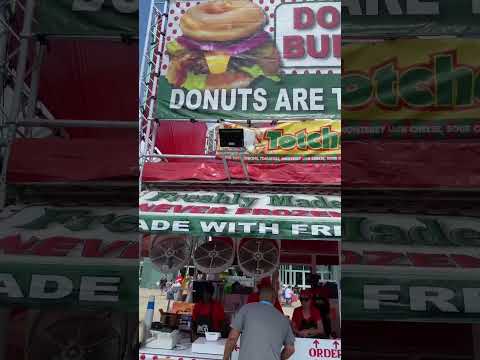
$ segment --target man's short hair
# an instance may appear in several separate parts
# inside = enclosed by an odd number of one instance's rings
[[[273,289],[271,286],[264,286],[266,287],[262,287],[259,291],[259,296],[260,300],[265,301],[273,301],[274,290]]]

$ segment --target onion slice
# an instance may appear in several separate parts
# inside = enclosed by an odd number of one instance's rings
[[[221,52],[226,53],[230,55],[238,55],[245,52],[249,51],[262,45],[270,39],[270,37],[268,33],[264,31],[257,33],[250,37],[234,43],[208,42],[200,42],[192,39],[185,36],[180,36],[176,39],[179,44],[186,48],[190,50],[204,51]]]

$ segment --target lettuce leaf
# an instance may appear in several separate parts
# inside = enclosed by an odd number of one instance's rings
[[[243,71],[251,76],[255,79],[261,76],[263,76],[272,80],[276,82],[280,81],[280,77],[276,75],[266,75],[261,67],[257,64],[256,65],[248,67],[244,66],[239,68]]]
[[[182,87],[188,90],[191,90],[196,89],[201,90],[205,89],[206,85],[206,83],[207,75],[198,75],[191,72],[188,72],[187,77],[185,81],[182,85]]]
[[[174,40],[166,44],[167,51],[169,54],[174,55],[186,49],[175,40]]]

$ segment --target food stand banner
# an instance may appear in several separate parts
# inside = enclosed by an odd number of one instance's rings
[[[138,243],[137,239],[138,217],[136,209],[124,208],[99,208],[94,211],[90,208],[74,207],[7,207],[0,215],[2,226],[0,233],[0,248],[3,266],[0,275],[0,304],[23,304],[31,306],[57,305],[78,307],[105,306],[131,311],[138,311]]]
[[[480,250],[477,239],[480,233],[480,225],[477,218],[472,217],[387,214],[349,214],[342,219],[343,230],[342,247],[342,311],[343,319],[354,320],[371,320],[375,319],[409,321],[435,321],[480,322]]]
[[[138,312],[138,271],[135,271],[138,266],[138,259],[133,259],[115,264],[102,261],[96,262],[84,257],[84,264],[64,259],[54,260],[32,256],[29,257],[6,257],[2,262],[3,270],[0,274],[0,304],[5,305],[11,304],[38,307],[57,305],[64,307],[91,308],[106,307],[134,312]]]
[[[342,311],[343,319],[354,320],[372,320],[376,319],[386,321],[392,320],[417,321],[425,320],[442,322],[443,321],[470,322],[480,323],[480,284],[478,271],[466,271],[457,279],[452,279],[451,271],[439,271],[436,278],[432,278],[430,269],[423,277],[418,271],[416,278],[411,275],[397,276],[402,270],[395,268],[382,275],[378,270],[376,277],[373,272],[367,276],[359,277],[342,276]]]
[[[478,118],[480,114],[480,59],[475,55],[480,49],[479,42],[467,39],[450,39],[426,40],[412,39],[390,41],[374,44],[353,44],[343,47],[342,54],[344,66],[342,70],[342,119],[353,120],[439,120]]]
[[[298,3],[292,0],[272,0],[267,3],[262,0],[205,1],[191,2],[171,0],[169,4],[169,14],[157,94],[156,117],[162,119],[196,118],[225,119],[250,119],[339,117],[341,100],[340,67],[341,45],[341,2],[327,2],[313,1]]]
[[[390,38],[394,37],[432,35],[465,36],[478,34],[480,30],[480,2],[476,0],[459,0],[455,1],[447,0],[424,1],[410,0],[379,1],[357,0],[351,0],[343,2],[342,15],[342,29],[345,37],[349,38],[362,37]]]
[[[308,239],[339,240],[341,235],[341,206],[340,197],[324,195],[268,194],[221,192],[168,192],[149,191],[141,193],[139,206],[140,216],[140,231],[154,233],[168,233],[187,234],[199,236],[204,235],[224,235],[244,237],[273,237],[285,239]]]
[[[248,160],[301,160],[305,158],[312,159],[338,159],[341,153],[341,120],[319,120],[321,119],[299,122],[287,122],[268,127],[248,127],[233,123],[222,123],[208,130],[206,145],[206,153],[220,155],[229,158],[239,158],[234,152],[225,152],[226,149],[221,147],[218,134],[221,129],[243,129],[244,139],[244,145],[246,152],[244,158]]]
[[[118,36],[123,35],[138,36],[138,0],[39,0],[37,3],[36,13],[35,32],[50,35],[81,36],[87,36],[91,37],[100,36]]]
[[[388,214],[374,214],[350,213],[342,215],[342,243],[368,243],[392,246],[397,245],[413,245],[417,247],[434,246],[465,247],[463,248],[479,247],[473,235],[480,234],[480,223],[476,217],[446,216],[419,215],[405,215],[397,214],[393,216]]]

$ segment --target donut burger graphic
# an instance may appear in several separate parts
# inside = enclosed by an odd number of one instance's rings
[[[257,77],[267,77],[274,81],[279,81],[280,54],[269,34],[263,30],[266,22],[266,17],[261,7],[248,0],[214,0],[201,3],[191,8],[181,17],[179,25],[183,34],[166,45],[167,53],[170,57],[170,63],[165,77],[172,86],[184,88],[188,90],[197,89],[227,89],[248,87]]]

